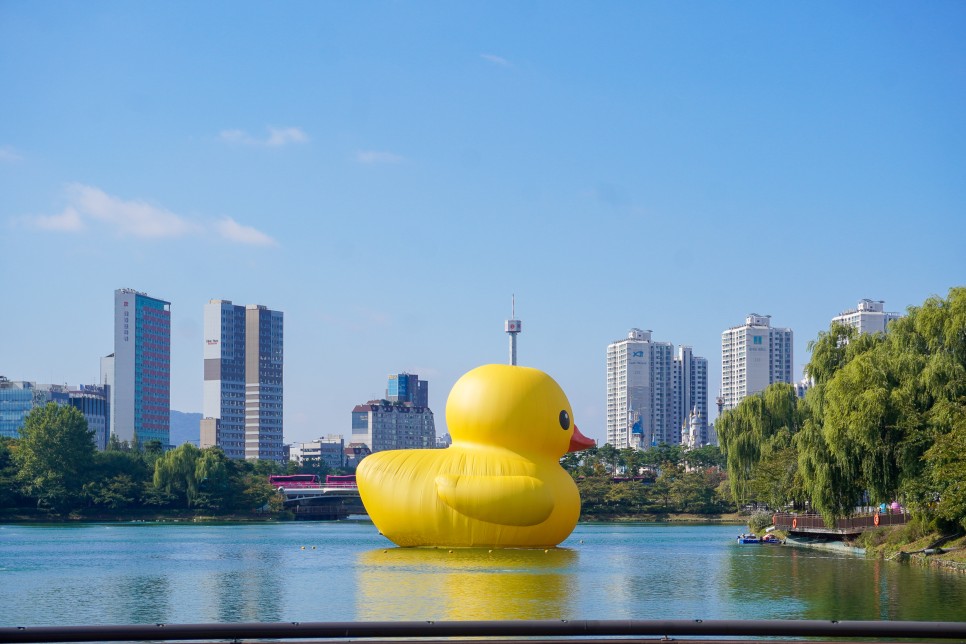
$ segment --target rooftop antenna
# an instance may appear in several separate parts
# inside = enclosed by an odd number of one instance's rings
[[[517,336],[522,330],[522,324],[520,320],[516,319],[515,312],[515,293],[511,297],[511,319],[505,320],[505,331],[509,336],[509,365],[517,365]]]

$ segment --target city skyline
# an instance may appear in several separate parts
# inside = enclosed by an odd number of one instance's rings
[[[438,434],[446,432],[445,399],[458,377],[480,364],[508,362],[506,318],[519,318],[518,363],[548,372],[569,396],[580,431],[602,442],[606,432],[606,345],[634,326],[686,346],[707,359],[710,419],[721,382],[720,335],[754,312],[794,331],[794,380],[808,359],[807,345],[836,316],[866,297],[900,313],[964,281],[966,224],[966,89],[959,70],[966,68],[966,6],[961,3],[850,5],[496,3],[481,5],[380,3],[269,5],[241,1],[228,13],[222,5],[125,4],[96,0],[90,3],[0,3],[0,81],[9,100],[0,104],[0,257],[5,282],[0,318],[0,374],[22,382],[92,384],[100,381],[99,359],[113,351],[112,293],[128,286],[171,303],[171,408],[200,413],[203,403],[204,304],[213,298],[259,303],[285,313],[284,441],[304,442],[335,433],[349,436],[348,413],[361,400],[381,398],[386,374],[412,372],[427,381]]]

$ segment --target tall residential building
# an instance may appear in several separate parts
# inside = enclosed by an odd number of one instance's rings
[[[418,407],[428,407],[428,382],[420,379],[417,374],[400,373],[398,374],[390,374],[388,378],[387,399],[392,402],[408,402]]]
[[[115,290],[113,382],[107,383],[110,387],[111,431],[119,440],[143,444],[157,439],[164,446],[169,446],[170,418],[170,303],[131,289]]]
[[[681,430],[681,442],[690,441],[692,447],[700,447],[710,443],[708,428],[708,362],[706,358],[694,356],[691,346],[679,346],[674,362],[674,387],[673,396],[674,404],[672,424]]]
[[[832,323],[838,322],[857,329],[859,334],[884,333],[889,322],[903,316],[896,312],[884,312],[884,301],[874,301],[867,299],[860,300],[856,308],[844,311],[832,319]]]
[[[674,424],[674,406],[673,347],[672,343],[652,341],[652,332],[634,328],[629,331],[626,338],[612,343],[607,347],[607,403],[606,442],[619,449],[630,447],[644,449],[663,443],[680,443],[680,426]]]
[[[721,409],[730,410],[746,397],[762,391],[768,386],[776,382],[792,383],[793,361],[793,331],[787,328],[774,328],[770,326],[770,316],[750,314],[743,325],[730,328],[722,333],[722,358]]]
[[[418,406],[408,402],[392,402],[388,400],[373,400],[353,408],[351,418],[352,444],[365,444],[373,453],[386,450],[405,449],[428,449],[436,447],[436,436],[433,412],[428,407]]]
[[[201,447],[220,446],[228,457],[283,461],[283,313],[260,305],[239,306],[228,300],[212,300],[205,305],[204,320],[205,337],[204,363],[203,416],[201,423]]]

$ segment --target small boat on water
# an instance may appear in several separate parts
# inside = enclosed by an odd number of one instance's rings
[[[783,542],[779,537],[773,534],[769,533],[762,537],[760,541],[762,544],[781,545]]]
[[[737,537],[737,542],[740,544],[759,544],[763,542],[757,535],[753,534],[742,534]]]

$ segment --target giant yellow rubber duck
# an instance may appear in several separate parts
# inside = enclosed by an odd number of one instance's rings
[[[595,444],[577,430],[569,401],[559,385],[547,373],[528,367],[492,364],[472,369],[455,383],[448,398],[445,413],[453,444],[444,450],[395,450],[374,453],[362,460],[356,472],[360,496],[374,524],[384,536],[400,546],[499,547],[553,547],[570,535],[580,515],[580,498],[575,483],[558,462],[565,453],[584,449]]]

